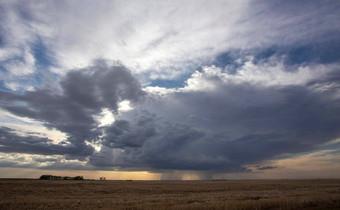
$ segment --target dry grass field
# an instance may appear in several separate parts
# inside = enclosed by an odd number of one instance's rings
[[[120,209],[340,209],[340,180],[270,180],[236,181],[184,181],[180,182],[152,181],[70,181],[26,180],[0,180],[0,209]]]

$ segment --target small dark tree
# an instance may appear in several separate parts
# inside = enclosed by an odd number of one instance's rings
[[[83,180],[83,176],[77,176],[73,178],[75,179],[73,180]]]
[[[42,180],[50,180],[52,176],[53,175],[41,175],[39,179]]]
[[[100,177],[100,180],[106,180],[106,178],[104,177]]]

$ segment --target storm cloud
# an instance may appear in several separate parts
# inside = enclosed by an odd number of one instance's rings
[[[18,94],[1,91],[1,107],[18,116],[27,117],[43,122],[45,126],[54,128],[67,134],[67,141],[55,145],[51,139],[34,137],[34,133],[24,137],[16,135],[14,130],[7,128],[1,128],[1,152],[14,152],[36,154],[56,154],[81,159],[89,157],[88,165],[95,168],[106,169],[115,168],[127,170],[194,170],[218,172],[229,172],[248,171],[246,165],[259,163],[283,155],[316,150],[323,144],[339,137],[340,133],[340,105],[338,91],[338,70],[330,68],[322,77],[312,77],[302,81],[292,82],[278,77],[270,82],[254,76],[250,78],[239,77],[237,73],[232,75],[216,67],[206,68],[203,72],[194,74],[189,78],[185,87],[162,94],[144,91],[139,83],[124,66],[110,66],[102,59],[89,68],[69,72],[61,80],[57,89],[39,89]],[[96,118],[105,107],[115,114],[115,120],[112,124],[100,126]],[[132,101],[133,110],[120,113],[118,109],[118,103],[124,100]],[[99,145],[101,149],[96,151],[87,141]],[[265,74],[273,74],[272,70],[268,70]],[[295,78],[300,73],[294,72]]]
[[[322,79],[313,80],[306,85],[275,85],[268,87],[247,82],[239,83],[223,83],[219,77],[215,78],[214,84],[219,84],[214,90],[186,91],[178,91],[159,98],[150,96],[144,107],[142,116],[126,121],[116,121],[106,130],[105,147],[114,148],[122,148],[106,166],[133,167],[139,167],[151,170],[160,169],[193,170],[229,171],[245,171],[244,165],[253,164],[284,155],[316,150],[323,144],[339,137],[340,123],[340,111],[339,95],[334,94],[337,90],[337,86],[330,85],[338,71],[332,71]],[[313,87],[320,85],[324,87],[323,91],[316,91]],[[91,161],[95,165],[97,156],[92,156]],[[144,122],[141,128],[139,122]],[[131,126],[132,121],[136,124]]]
[[[98,127],[98,122],[95,117],[100,114],[103,108],[107,108],[116,113],[118,108],[118,102],[128,100],[134,103],[142,99],[145,94],[142,90],[139,83],[124,66],[108,66],[104,60],[97,60],[90,68],[68,72],[60,82],[60,86],[54,89],[46,88],[37,89],[33,91],[27,91],[21,94],[17,94],[1,91],[0,93],[1,107],[16,115],[29,118],[43,122],[45,126],[56,129],[67,134],[67,141],[77,149],[64,153],[69,155],[81,154],[84,156],[91,154],[93,148],[85,144],[85,141],[94,141],[102,133]],[[53,153],[53,149],[47,151],[40,145],[34,146],[25,148],[25,150],[19,149],[15,152],[27,152],[31,149],[38,153],[38,150],[42,153],[48,152]],[[3,130],[2,135],[6,143],[11,139],[15,139],[13,135]],[[2,150],[16,150],[10,145],[3,145]],[[31,138],[20,138],[24,140]]]

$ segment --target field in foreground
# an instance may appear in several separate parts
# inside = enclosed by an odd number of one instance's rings
[[[13,180],[0,180],[0,209],[44,209],[48,208],[57,209],[153,209],[264,209],[340,209],[340,180],[269,180],[235,181],[191,181],[187,182],[143,181],[75,181]]]

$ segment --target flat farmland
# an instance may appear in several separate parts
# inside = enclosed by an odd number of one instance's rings
[[[264,180],[230,181],[90,181],[50,180],[0,180],[0,209],[340,209],[340,180]]]

